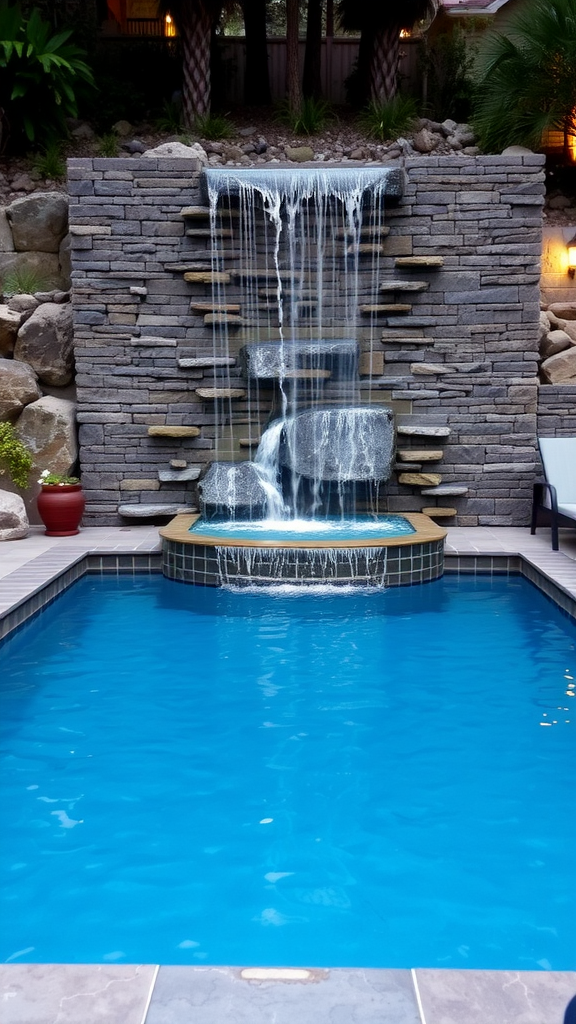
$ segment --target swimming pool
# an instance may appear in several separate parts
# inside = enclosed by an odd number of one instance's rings
[[[575,761],[573,705],[576,627],[523,579],[445,578],[422,588],[366,594],[251,594],[187,587],[156,578],[84,579],[2,647],[3,740],[2,959],[12,961],[204,963],[571,969],[576,965],[573,784]]]

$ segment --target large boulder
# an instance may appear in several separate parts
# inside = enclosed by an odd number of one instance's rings
[[[6,211],[4,207],[0,207],[0,252],[14,252],[14,244],[11,229],[6,215]]]
[[[571,347],[573,343],[566,331],[560,329],[556,329],[549,332],[541,344],[540,351],[543,358],[546,359],[558,353]]]
[[[75,465],[78,455],[75,415],[76,407],[75,402],[50,396],[46,396],[25,407],[18,421],[17,427],[18,435],[33,454],[34,466],[39,471],[46,469],[58,474],[69,474]]]
[[[226,462],[212,463],[199,486],[202,510],[207,518],[222,517],[233,519],[249,518],[253,519],[264,518],[268,504],[267,492],[259,469],[253,462],[245,461],[237,463]]]
[[[39,193],[16,200],[5,211],[11,227],[14,246],[17,252],[36,251],[51,253],[58,253],[61,242],[68,230],[68,200],[64,194],[57,192],[51,193]]]
[[[10,277],[25,276],[31,278],[31,282],[25,285],[26,289],[34,291],[49,288],[69,288],[69,280],[61,270],[58,254],[41,252],[0,252],[0,279],[6,292]]]
[[[25,363],[9,359],[1,358],[0,363],[0,421],[16,418],[26,405],[35,402],[42,396],[37,380],[36,375],[31,367]]]
[[[565,383],[576,383],[576,347],[571,347],[554,355],[542,362],[541,371],[541,375],[544,382],[552,384]]]
[[[0,304],[0,356],[11,356],[14,350],[17,334],[22,318],[20,313],[11,309],[5,304]]]
[[[70,304],[47,302],[37,307],[20,329],[14,351],[14,357],[30,364],[36,372],[42,383],[58,387],[67,385],[73,379],[73,331],[72,308]]]
[[[395,431],[392,409],[376,405],[369,407],[304,410],[286,421],[280,449],[280,463],[293,473],[318,481],[384,481],[390,477],[395,446]]]
[[[0,489],[0,541],[16,540],[26,537],[29,531],[29,523],[23,499],[19,495]]]
[[[557,317],[566,320],[576,320],[576,302],[556,302],[549,305],[548,311],[552,313]]]

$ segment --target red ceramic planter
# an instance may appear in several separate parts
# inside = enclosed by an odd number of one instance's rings
[[[46,528],[46,536],[71,536],[79,533],[79,526],[85,507],[85,498],[80,484],[67,484],[65,485],[43,485],[37,500],[38,512]]]

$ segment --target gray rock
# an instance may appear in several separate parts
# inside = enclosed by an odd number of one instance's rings
[[[456,132],[458,127],[458,123],[451,119],[447,119],[441,123],[441,129],[445,137],[453,136]]]
[[[421,130],[415,133],[412,139],[413,146],[416,151],[423,154],[432,152],[439,144],[440,140],[439,136],[431,131],[427,128],[422,128]]]
[[[27,537],[29,530],[29,523],[23,499],[19,495],[0,489],[0,541],[5,541],[21,539]]]
[[[265,516],[268,502],[267,495],[258,467],[254,463],[246,461],[238,463],[222,462],[212,463],[199,486],[201,505],[206,516],[211,517],[224,515],[233,518],[261,518]]]
[[[16,360],[1,358],[0,363],[0,421],[14,418],[20,414],[25,406],[36,401],[42,396],[37,380],[36,375],[31,367],[25,363]]]
[[[11,182],[11,186],[12,190],[17,192],[21,191],[30,192],[34,192],[36,188],[36,182],[27,174],[23,173],[14,177]]]
[[[207,164],[207,153],[199,143],[188,146],[178,141],[161,144],[151,149],[146,150],[143,156],[147,158],[184,158],[197,159],[203,164]]]
[[[394,418],[392,410],[382,406],[304,410],[287,420],[280,446],[280,463],[294,474],[318,481],[373,481],[386,480],[390,476],[395,446]]]
[[[30,364],[36,372],[41,382],[57,387],[67,385],[73,378],[73,334],[72,309],[70,304],[44,303],[37,308],[19,331],[14,353],[15,358]]]
[[[238,134],[242,137],[249,137],[257,133],[257,128],[252,126],[238,130]]]
[[[0,304],[0,356],[5,356],[12,355],[16,341],[17,333],[21,323],[21,314],[11,309],[8,305]]]
[[[5,211],[11,227],[15,250],[19,252],[33,251],[37,252],[58,253],[60,244],[68,229],[68,201],[66,196],[58,192],[50,193],[41,193],[14,201]]]
[[[120,120],[112,125],[112,131],[120,137],[127,138],[134,130],[132,125],[126,120]]]
[[[299,147],[286,147],[286,158],[292,161],[300,163],[312,161],[314,160],[314,150],[308,146],[301,146]]]
[[[570,336],[563,330],[557,330],[550,331],[543,340],[540,347],[540,353],[543,358],[546,359],[572,346],[572,342]]]
[[[59,248],[58,255],[62,285],[69,289],[71,285],[71,236],[68,232],[62,240]]]
[[[76,433],[75,402],[50,396],[46,396],[25,407],[18,421],[18,433],[22,441],[26,444],[33,454],[35,468],[40,472],[45,469],[62,474],[69,474],[74,467],[78,456],[78,450]]]
[[[576,381],[576,347],[571,347],[554,355],[542,362],[541,371],[543,382],[552,384],[571,382]]]
[[[0,207],[0,252],[14,252],[14,245],[11,228],[6,215],[6,211],[4,207]]]
[[[503,150],[501,155],[505,156],[510,155],[530,155],[534,152],[529,148],[517,145],[514,145],[507,147]]]
[[[126,143],[122,144],[122,149],[128,152],[133,155],[136,154],[144,154],[147,149],[146,145],[141,141],[137,139],[134,139]]]
[[[33,311],[38,306],[39,302],[35,296],[23,293],[12,295],[7,304],[8,308],[17,312]]]
[[[71,133],[74,138],[78,140],[91,140],[95,138],[95,133],[89,124],[81,123],[78,127],[74,128]]]
[[[576,320],[576,302],[566,301],[568,302],[556,302],[549,305],[548,311],[557,317],[570,321]]]

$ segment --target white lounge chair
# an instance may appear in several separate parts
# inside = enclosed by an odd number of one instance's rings
[[[576,526],[576,437],[539,438],[539,445],[545,480],[534,485],[530,534],[534,534],[538,525],[551,525],[552,550],[557,551],[559,547],[558,538],[558,526]]]

